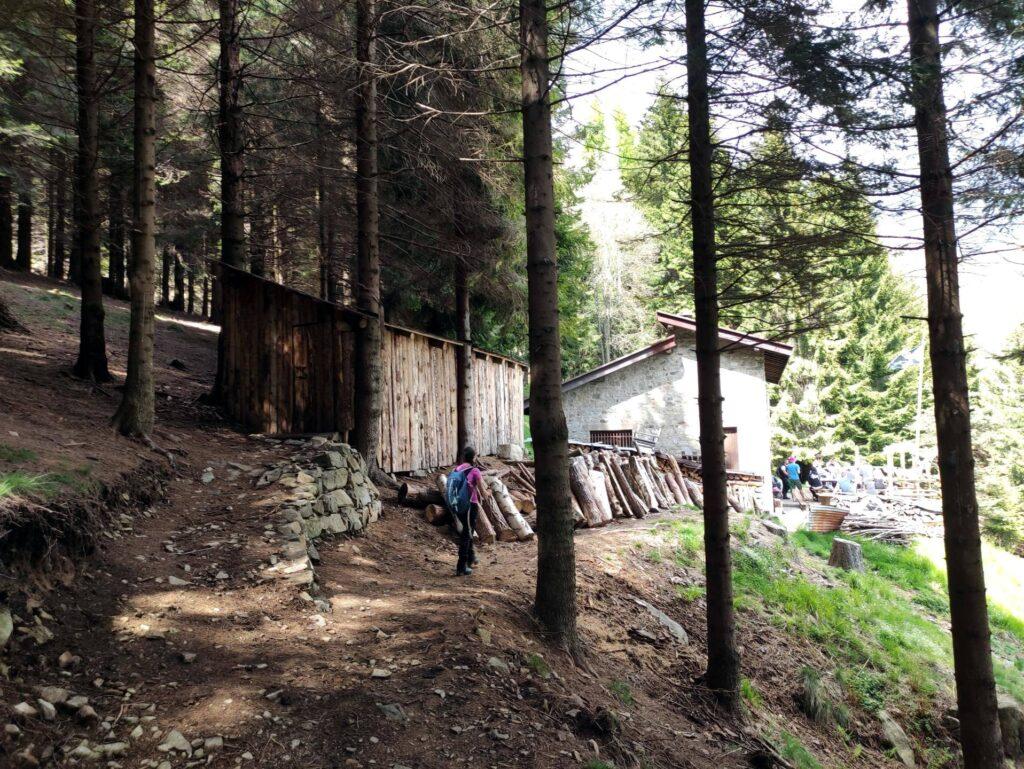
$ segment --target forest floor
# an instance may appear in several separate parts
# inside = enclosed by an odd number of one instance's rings
[[[93,554],[58,575],[0,586],[15,609],[16,634],[2,655],[0,765],[102,765],[175,769],[188,766],[433,768],[478,765],[492,767],[693,767],[700,769],[758,766],[896,767],[873,716],[857,708],[837,723],[807,717],[796,704],[809,670],[829,671],[834,665],[826,646],[812,643],[751,602],[741,607],[739,633],[744,670],[745,717],[731,720],[716,712],[699,682],[704,663],[704,602],[700,560],[692,550],[700,522],[691,510],[577,532],[579,623],[585,654],[579,663],[546,644],[530,613],[535,572],[534,544],[501,544],[480,549],[481,563],[471,578],[454,578],[455,543],[412,511],[385,500],[383,517],[363,535],[320,542],[316,595],[263,573],[278,550],[267,531],[266,495],[228,463],[257,467],[289,456],[291,447],[240,433],[196,401],[213,379],[215,328],[160,311],[157,338],[159,407],[156,441],[179,454],[158,501],[124,513]],[[114,435],[107,423],[117,403],[116,383],[97,388],[66,375],[75,353],[77,298],[70,288],[32,279],[0,282],[0,292],[30,333],[0,336],[0,476],[54,477],[25,490],[58,501],[152,466],[155,453]],[[123,377],[127,309],[122,303],[108,302],[109,353],[117,381]],[[838,583],[813,554],[783,566],[821,588]],[[755,524],[744,529],[741,549],[779,552],[773,537]],[[59,705],[54,713],[38,702],[42,686],[46,697],[84,696],[97,717]],[[684,628],[688,638],[675,636],[648,608],[658,607]],[[949,735],[935,726],[933,744],[951,744]],[[13,708],[23,701],[38,713],[19,717]],[[900,716],[918,718],[910,705]],[[199,480],[208,467],[214,480]]]

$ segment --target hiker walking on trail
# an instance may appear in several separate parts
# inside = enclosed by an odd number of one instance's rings
[[[459,535],[459,556],[455,576],[466,576],[472,573],[472,566],[476,565],[477,561],[474,551],[472,537],[478,515],[479,503],[478,489],[482,476],[480,469],[475,464],[476,454],[475,449],[467,446],[462,453],[463,462],[456,467],[449,476],[446,489],[447,502],[454,517],[455,528]]]

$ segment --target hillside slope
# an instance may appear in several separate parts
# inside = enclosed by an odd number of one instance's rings
[[[72,290],[37,282],[20,288],[0,281],[0,288],[31,333],[0,338],[2,474],[56,474],[87,460],[94,482],[33,490],[52,509],[140,471],[164,475],[155,498],[144,502],[127,486],[118,516],[97,536],[91,557],[3,585],[16,629],[2,656],[6,676],[0,680],[0,721],[9,725],[0,743],[0,765],[119,765],[173,769],[180,766],[333,767],[696,767],[794,766],[802,768],[898,766],[876,713],[883,706],[905,725],[921,766],[955,766],[954,722],[948,718],[950,670],[942,655],[943,618],[932,568],[884,550],[867,552],[874,573],[854,578],[829,570],[820,554],[828,544],[812,537],[782,544],[752,519],[737,521],[737,578],[746,716],[736,721],[716,714],[701,684],[704,632],[699,517],[685,510],[578,532],[579,609],[586,657],[578,664],[548,646],[529,614],[536,563],[532,544],[503,544],[482,549],[481,565],[470,579],[454,579],[455,542],[391,500],[366,535],[319,544],[318,592],[267,575],[278,551],[268,500],[275,488],[254,489],[248,469],[284,460],[297,446],[243,436],[195,402],[212,375],[213,330],[168,317],[158,334],[159,439],[177,450],[176,468],[150,469],[156,454],[113,435],[106,423],[116,403],[116,389],[83,385],[64,375],[75,348]],[[1015,687],[1024,636],[1007,615],[998,629],[1004,685]],[[123,371],[123,346],[114,332],[112,369]],[[687,640],[662,623],[652,606],[683,626]],[[900,585],[918,564],[920,582]],[[61,700],[52,712],[38,699]]]

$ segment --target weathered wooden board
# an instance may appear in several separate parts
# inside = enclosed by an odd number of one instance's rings
[[[224,315],[230,319],[224,339],[226,413],[253,430],[277,434],[339,431],[347,440],[354,425],[354,360],[358,329],[364,316],[349,308],[332,304],[238,270],[223,268],[221,276]],[[456,390],[458,341],[388,325],[382,338],[382,371],[381,466],[390,472],[440,467],[454,462],[458,452]],[[491,454],[503,443],[523,443],[522,405],[526,366],[501,356],[474,350],[473,361],[474,434],[478,453]]]

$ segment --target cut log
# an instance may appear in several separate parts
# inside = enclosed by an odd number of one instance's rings
[[[642,457],[642,466],[655,493],[659,509],[666,509],[674,503],[668,491],[667,486],[663,488],[663,482],[652,456]]]
[[[664,473],[653,456],[649,456],[645,458],[645,464],[648,470],[648,473],[654,482],[656,490],[659,494],[664,507],[669,507],[676,502],[670,491],[664,478]]]
[[[658,504],[657,497],[651,484],[647,478],[642,465],[636,456],[629,457],[629,464],[630,476],[633,481],[634,489],[646,506],[648,511],[655,512],[658,510]]]
[[[623,517],[622,508],[615,489],[613,485],[613,478],[610,472],[605,471],[603,463],[599,460],[598,465],[599,470],[597,471],[602,477],[604,481],[605,491],[605,495],[608,500],[611,510],[613,519]]]
[[[484,544],[493,544],[497,538],[495,530],[483,506],[479,505],[477,510],[477,514],[474,529],[479,538],[479,541]]]
[[[577,528],[586,524],[586,518],[574,494],[570,493],[570,501],[573,512],[573,520],[574,528]]]
[[[590,480],[589,469],[585,458],[580,455],[571,459],[569,465],[569,477],[571,489],[579,504],[585,518],[585,525],[592,527],[597,527],[605,524],[596,496],[594,487]]]
[[[534,538],[534,533],[530,526],[516,508],[507,488],[499,478],[488,478],[487,481],[490,485],[490,489],[497,504],[509,527],[513,530],[520,542]]]
[[[623,517],[633,517],[632,508],[627,496],[627,492],[623,490],[620,484],[615,472],[612,468],[612,463],[617,464],[617,459],[612,455],[602,452],[600,459],[600,463],[605,475],[606,479],[610,485],[613,495],[618,504],[618,510],[617,515]]]
[[[516,533],[511,529],[493,496],[488,484],[482,481],[478,490],[478,495],[481,501],[481,506],[486,512],[494,529],[497,539],[502,542],[515,541],[517,537]]]
[[[665,454],[663,457],[669,467],[671,473],[674,477],[680,489],[688,499],[682,504],[690,504],[694,502],[689,496],[684,477],[679,466],[678,462],[672,454]]]
[[[729,505],[738,513],[742,513],[743,509],[741,504],[738,499],[733,490],[727,488],[727,500]]]
[[[703,510],[703,495],[701,487],[695,482],[688,478],[685,478],[685,484],[689,495],[694,505]]]
[[[436,504],[428,504],[423,511],[423,518],[430,524],[439,526],[449,523],[451,519],[451,515],[445,506]]]
[[[678,505],[686,505],[688,499],[678,485],[675,476],[670,472],[665,474],[665,481],[675,500]]]
[[[637,493],[626,471],[619,462],[617,457],[609,457],[607,464],[616,480],[623,493],[623,497],[627,504],[627,508],[634,517],[639,518],[643,518],[647,513],[647,508],[643,501]]]
[[[403,483],[399,489],[398,494],[398,503],[407,506],[421,509],[429,505],[443,505],[443,495],[435,488],[429,488],[417,485],[412,485],[408,483]]]
[[[864,572],[866,568],[860,543],[837,537],[833,541],[828,565],[853,571]]]
[[[610,499],[607,492],[606,483],[606,479],[604,473],[595,469],[591,469],[589,473],[591,484],[594,489],[596,498],[602,517],[603,523],[607,523],[613,520],[614,515]]]

